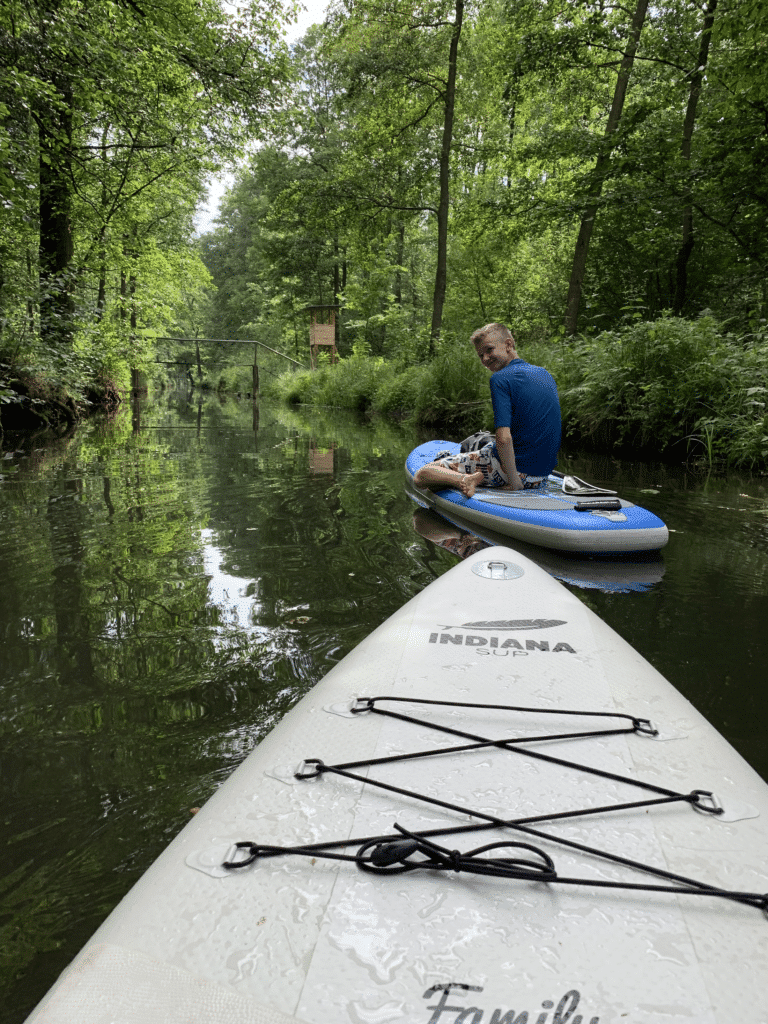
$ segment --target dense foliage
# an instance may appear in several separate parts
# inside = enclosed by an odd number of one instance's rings
[[[285,53],[279,38],[279,0],[249,0],[231,14],[220,0],[174,0],[168,5],[149,0],[8,0],[0,9],[0,360],[4,364],[0,394],[4,401],[57,388],[80,397],[101,378],[125,383],[128,369],[146,369],[155,359],[153,336],[186,326],[209,276],[192,247],[193,217],[207,175],[262,130],[264,115],[277,103],[279,82],[286,77]]]
[[[510,322],[522,342],[611,329],[631,307],[652,321],[668,310],[690,318],[709,310],[747,332],[767,317],[768,89],[759,63],[768,10],[755,0],[708,0],[700,6],[677,2],[631,9],[584,0],[557,9],[538,0],[510,4],[505,0],[459,7],[450,0],[336,0],[324,25],[313,29],[294,50],[297,80],[279,132],[244,168],[226,200],[219,226],[202,240],[203,257],[219,288],[212,311],[219,330],[270,322],[292,346],[303,332],[296,322],[303,304],[341,301],[344,311],[338,338],[343,352],[363,343],[375,355],[421,362],[442,333],[464,336],[489,319]],[[449,231],[443,255],[440,234],[446,104],[453,102],[449,175]],[[435,298],[443,269],[448,282],[443,305]]]
[[[765,334],[735,336],[708,315],[691,322],[669,315],[652,322],[638,322],[565,346],[551,353],[550,366],[560,385],[566,434],[572,443],[658,453],[677,460],[691,459],[710,466],[714,461],[747,468],[763,468],[768,462],[768,348]]]
[[[710,358],[737,361],[732,380],[759,373],[768,305],[768,86],[761,66],[768,11],[762,0],[639,1],[628,7],[578,0],[557,8],[540,0],[332,0],[327,16],[288,51],[279,44],[280,0],[252,0],[231,15],[222,0],[175,0],[164,6],[130,0],[36,0],[32,5],[9,0],[0,16],[3,50],[0,85],[0,295],[4,378],[0,399],[32,395],[42,376],[76,393],[85,380],[154,368],[156,359],[187,361],[194,383],[250,391],[252,354],[159,341],[164,335],[260,342],[268,386],[287,365],[268,350],[308,363],[308,305],[338,305],[336,342],[362,392],[323,371],[314,383],[298,378],[289,388],[317,401],[329,387],[347,404],[408,412],[430,422],[457,403],[482,402],[477,374],[453,365],[446,394],[441,376],[475,326],[495,319],[509,323],[522,347],[545,346],[543,362],[559,362],[582,432],[621,442],[705,433],[707,446],[762,432],[759,408],[713,391],[718,415],[735,415],[744,429],[726,430],[709,423],[686,387],[656,387],[651,358],[627,371],[627,317],[646,325],[638,349],[668,338],[670,365],[704,367],[693,344],[707,322],[718,339]],[[207,173],[252,143],[213,228],[192,246],[191,214]],[[612,426],[595,432],[599,409],[611,409]],[[570,371],[587,361],[594,373],[582,380]]]

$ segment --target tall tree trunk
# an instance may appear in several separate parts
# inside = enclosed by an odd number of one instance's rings
[[[33,286],[34,270],[31,248],[27,248],[26,253],[27,285],[26,314],[26,321],[28,330],[30,335],[34,335],[35,329],[35,308],[32,296],[34,292]]]
[[[704,73],[707,64],[712,30],[718,0],[710,0],[704,12],[704,20],[696,66],[691,78],[687,107],[684,121],[681,154],[687,168],[690,167],[692,140],[698,101],[701,93]],[[673,308],[675,314],[680,315],[685,304],[687,292],[688,272],[688,265],[695,243],[693,220],[692,191],[688,188],[683,208],[681,245],[678,251],[676,262],[676,283]]]
[[[102,248],[99,273],[98,290],[96,308],[96,317],[98,321],[102,319],[106,302],[106,279],[107,275],[106,254]]]
[[[505,84],[503,92],[504,111],[509,126],[507,156],[507,174],[506,187],[511,188],[514,177],[513,168],[514,161],[513,148],[516,125],[518,83],[519,75],[518,70],[514,68]]]
[[[405,246],[405,224],[403,220],[399,220],[397,228],[396,241],[396,266],[394,288],[395,301],[399,309],[402,310],[403,303],[402,296],[402,266],[404,258]]]
[[[579,308],[590,243],[605,175],[609,167],[614,138],[621,116],[627,92],[629,80],[648,7],[648,0],[638,0],[633,17],[629,38],[619,71],[604,136],[604,141],[591,176],[590,193],[586,209],[583,214],[576,243],[567,299],[564,324],[567,336],[576,334]]]
[[[54,112],[48,111],[39,119],[39,196],[40,328],[42,338],[57,347],[70,343],[73,335],[73,297],[70,277],[74,248],[71,227],[72,177],[71,170],[71,148],[73,117],[73,91],[70,83],[63,78],[54,83],[60,98],[60,108]]]
[[[333,302],[338,304],[341,288],[341,279],[339,257],[339,244],[338,235],[334,235],[333,245],[334,251],[333,278]]]
[[[130,317],[131,337],[131,342],[135,342],[135,333],[137,326],[136,299],[137,283],[136,274],[132,272],[129,278]]]
[[[450,45],[448,75],[445,93],[443,131],[439,171],[440,191],[437,220],[438,232],[437,257],[429,351],[430,358],[434,355],[435,345],[440,335],[447,280],[447,248],[450,190],[450,159],[452,144],[455,102],[458,48],[462,25],[464,9],[464,0],[455,0],[455,17]]]
[[[106,304],[106,288],[107,268],[106,245],[106,223],[101,228],[99,243],[99,250],[100,264],[96,313],[97,320],[101,320]],[[108,158],[106,146],[108,135],[108,129],[104,127],[102,134],[100,155],[103,169],[102,184],[102,210],[106,209],[107,203],[107,191],[106,187]]]
[[[341,281],[339,259],[339,246],[338,235],[335,233],[333,243],[334,254],[333,273],[333,304],[339,303],[339,296],[341,288]],[[336,314],[335,319],[334,341],[338,348],[340,338],[340,315]]]

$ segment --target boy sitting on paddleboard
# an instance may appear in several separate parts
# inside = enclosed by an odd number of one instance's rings
[[[479,485],[513,491],[544,486],[549,474],[555,466],[560,445],[561,419],[559,400],[555,381],[545,369],[529,364],[520,358],[512,334],[503,323],[491,323],[474,332],[471,339],[484,366],[491,371],[490,385],[495,427],[495,440],[476,451],[447,456],[421,467],[414,476],[416,486],[456,487],[467,497],[471,497]]]

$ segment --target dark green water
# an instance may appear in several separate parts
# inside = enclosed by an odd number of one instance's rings
[[[0,757],[3,840],[0,861],[0,1023],[19,1024],[123,894],[210,794],[289,707],[370,631],[458,559],[433,540],[461,545],[459,535],[420,513],[403,492],[403,461],[418,438],[387,425],[364,425],[344,415],[206,400],[200,405],[180,398],[147,403],[110,424],[87,424],[66,440],[6,436],[0,464]],[[767,779],[768,755],[763,738],[768,640],[768,488],[762,480],[709,479],[677,469],[571,456],[560,467],[611,486],[662,515],[673,533],[661,559],[625,566],[573,562],[542,555],[542,564],[561,578],[691,699]]]

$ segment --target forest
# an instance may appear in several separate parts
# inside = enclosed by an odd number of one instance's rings
[[[263,389],[292,401],[324,402],[414,418],[425,424],[487,416],[485,378],[465,340],[478,325],[497,320],[510,324],[524,357],[549,367],[559,384],[567,433],[598,444],[648,447],[763,469],[768,461],[768,281],[768,89],[763,62],[768,40],[768,5],[763,0],[609,1],[484,0],[332,0],[325,19],[289,46],[282,32],[296,12],[278,0],[246,0],[236,7],[216,0],[4,0],[0,15],[0,414],[6,427],[29,415],[75,418],[89,407],[111,406],[140,380],[161,385],[174,378],[195,386],[249,393],[254,349],[207,339],[256,341]],[[309,366],[308,305],[335,306],[339,363],[299,372],[278,353]],[[210,175],[237,168],[213,228],[197,236],[193,219]]]

